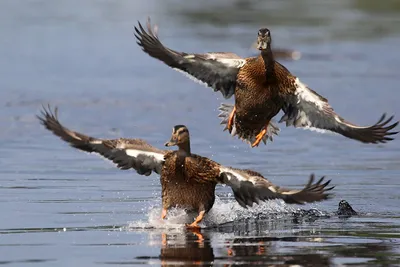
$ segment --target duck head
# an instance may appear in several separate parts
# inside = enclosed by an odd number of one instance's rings
[[[270,47],[271,41],[271,35],[269,29],[265,28],[261,28],[258,33],[257,44],[257,49],[262,50],[266,50]]]
[[[182,150],[189,154],[190,154],[190,138],[189,131],[187,127],[183,125],[177,125],[173,127],[173,128],[171,137],[169,141],[164,144],[168,147],[173,146],[178,146],[180,151],[181,150]]]

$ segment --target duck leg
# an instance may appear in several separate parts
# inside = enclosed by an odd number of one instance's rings
[[[236,106],[234,106],[233,109],[230,114],[228,119],[227,128],[230,133],[232,132],[233,122],[236,110]]]
[[[167,213],[167,209],[163,208],[162,211],[161,215],[161,219],[164,220],[166,217]]]
[[[260,132],[256,137],[256,139],[251,146],[254,147],[258,146],[261,141],[262,141],[264,136],[267,134],[267,130],[269,125],[269,120],[265,126],[264,126]]]
[[[199,215],[198,215],[193,223],[185,225],[189,228],[199,228],[201,227],[197,224],[203,220],[205,213],[205,211],[203,210],[199,212]]]

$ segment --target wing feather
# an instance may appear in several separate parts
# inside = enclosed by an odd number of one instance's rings
[[[233,53],[226,53],[222,52],[199,54],[191,54],[175,51],[164,46],[158,38],[156,25],[152,30],[150,19],[147,20],[147,32],[143,27],[139,21],[137,27],[135,27],[135,36],[137,39],[137,44],[142,47],[142,50],[149,55],[163,62],[167,65],[176,70],[185,74],[191,78],[212,88],[216,91],[220,91],[225,98],[229,98],[234,94],[236,86],[236,80],[239,70],[246,62],[246,60]]]
[[[221,181],[232,188],[235,198],[240,205],[244,207],[251,206],[255,203],[272,199],[281,199],[290,204],[303,204],[307,202],[312,202],[321,201],[329,198],[331,194],[327,193],[335,187],[327,187],[331,180],[324,182],[324,177],[321,178],[314,184],[315,175],[311,175],[307,184],[302,190],[294,190],[280,187],[273,184],[258,173],[250,170],[244,170],[220,166],[220,173]]]
[[[41,123],[47,129],[60,138],[68,143],[73,147],[86,152],[99,154],[115,163],[117,167],[124,170],[129,169],[135,169],[139,174],[146,175],[150,175],[152,171],[160,174],[164,160],[164,156],[167,152],[153,147],[143,140],[139,139],[127,139],[123,138],[117,139],[100,139],[88,136],[81,133],[70,130],[62,125],[58,119],[58,110],[56,107],[53,113],[49,105],[48,108],[43,107],[41,116],[37,116]]]
[[[321,96],[306,86],[296,77],[293,84],[293,92],[285,97],[285,104],[283,108],[284,114],[279,122],[286,122],[287,126],[301,127],[313,129],[328,130],[342,135],[346,137],[366,143],[385,143],[394,139],[391,136],[399,132],[390,131],[395,128],[399,122],[392,123],[393,115],[387,119],[384,113],[378,122],[370,126],[364,127],[353,124],[347,121],[338,115],[329,104],[326,98]]]

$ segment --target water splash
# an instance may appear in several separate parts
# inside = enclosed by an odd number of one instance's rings
[[[248,219],[264,219],[273,215],[274,217],[285,216],[298,212],[299,209],[291,205],[286,205],[283,201],[277,200],[264,202],[259,205],[255,204],[253,207],[246,209],[242,208],[239,204],[231,200],[223,200],[217,196],[213,207],[205,217],[203,221],[199,225],[203,228],[214,227],[216,226]],[[196,213],[188,213],[181,209],[173,208],[168,211],[167,219],[163,220],[160,218],[161,212],[161,208],[153,205],[148,208],[147,215],[148,220],[133,221],[128,224],[128,229],[183,229],[186,223],[191,223],[197,215]]]

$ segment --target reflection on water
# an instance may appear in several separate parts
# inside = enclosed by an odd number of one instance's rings
[[[131,256],[125,259],[113,260],[107,257],[97,261],[101,264],[123,265],[130,264],[159,264],[163,266],[235,266],[239,264],[244,266],[265,265],[291,266],[295,265],[306,266],[329,266],[347,264],[358,264],[374,266],[390,266],[399,262],[399,244],[396,238],[400,233],[399,218],[386,218],[387,223],[376,223],[374,217],[361,217],[349,219],[342,219],[334,218],[317,220],[312,223],[292,223],[289,217],[285,219],[274,218],[269,221],[261,221],[256,224],[245,222],[234,222],[234,227],[195,230],[175,229],[132,229],[126,232],[126,226],[99,226],[93,227],[49,229],[3,229],[0,234],[5,238],[10,235],[29,235],[33,233],[53,233],[58,235],[61,240],[67,235],[76,232],[81,232],[84,237],[87,232],[96,232],[103,233],[109,237],[107,243],[102,243],[101,238],[97,241],[90,238],[76,242],[74,246],[83,249],[88,247],[99,248],[104,246],[114,251],[126,248]],[[121,236],[121,231],[126,233],[134,232],[146,237],[148,241],[139,244],[146,250],[137,250],[137,242]],[[17,264],[23,262],[39,262],[56,261],[41,254],[34,259],[14,260],[5,260],[0,263]],[[37,242],[17,245],[3,242],[2,247],[48,247],[49,244]],[[115,238],[113,233],[120,233]],[[151,253],[153,247],[158,249]]]
[[[182,224],[176,228],[167,227],[159,223],[158,227],[154,223],[132,222],[127,230],[135,232],[139,231],[149,235],[148,246],[160,246],[159,256],[152,255],[147,253],[137,255],[135,259],[145,263],[160,264],[164,266],[176,266],[180,265],[191,266],[234,266],[238,264],[246,266],[263,265],[294,266],[329,266],[347,264],[358,264],[375,266],[390,265],[398,262],[400,245],[397,238],[400,233],[400,225],[397,217],[389,217],[381,218],[378,223],[374,214],[360,214],[355,217],[338,217],[336,212],[326,212],[314,209],[310,210],[300,210],[284,215],[280,213],[258,214],[216,226],[207,227],[200,230],[186,230]],[[227,208],[221,202],[217,202],[217,209]],[[127,264],[123,260],[117,264]],[[179,217],[179,213],[173,215]]]
[[[235,231],[226,231],[222,228],[216,231],[207,229],[194,231],[152,230],[151,235],[151,244],[159,244],[155,240],[161,243],[160,256],[138,255],[136,259],[144,260],[148,263],[157,263],[158,258],[162,266],[175,266],[179,265],[192,266],[233,266],[239,263],[245,266],[276,264],[280,266],[326,266],[355,263],[374,266],[390,265],[398,262],[398,252],[393,250],[391,238],[374,238],[368,237],[369,233],[386,232],[368,222],[368,218],[361,218],[356,221],[352,221],[332,219],[318,222],[313,225],[307,224],[295,224],[287,223],[291,220],[275,220],[274,224],[279,224],[278,228],[297,229],[299,231],[287,231],[281,230],[273,234],[269,233],[268,223],[253,225],[243,222],[235,222]],[[356,226],[362,224],[363,230],[352,230],[351,234],[340,229],[344,224]],[[400,224],[389,225],[388,228],[394,229],[394,236],[399,234]],[[356,260],[352,255],[359,255]],[[325,227],[330,224],[334,227]]]
[[[162,244],[160,254],[161,266],[171,266],[171,263],[175,262],[179,264],[191,264],[201,266],[209,266],[215,260],[213,249],[210,240],[206,234],[201,234],[200,232],[192,231],[188,231],[183,233],[177,234],[172,234],[162,233]]]

